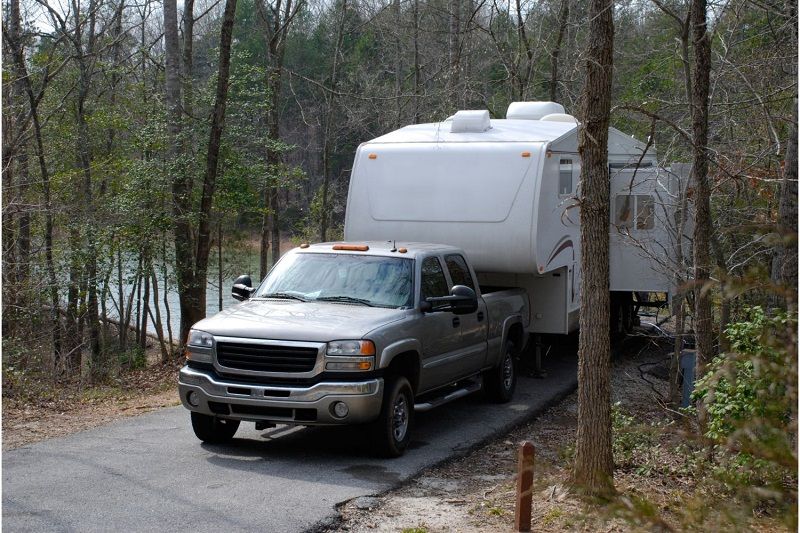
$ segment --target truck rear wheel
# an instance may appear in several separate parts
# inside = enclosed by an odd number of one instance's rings
[[[409,380],[402,376],[395,376],[387,378],[381,411],[378,419],[372,423],[371,428],[374,444],[379,455],[383,457],[399,457],[404,453],[410,442],[411,428],[413,420],[414,408],[413,392]]]
[[[194,432],[198,439],[209,444],[220,444],[230,441],[238,429],[240,422],[236,420],[223,419],[216,417],[195,412],[191,412],[191,421]]]
[[[492,401],[499,403],[508,403],[513,397],[516,385],[517,375],[516,377],[515,347],[513,342],[509,340],[506,343],[502,359],[497,367],[488,371],[484,375],[484,384],[487,396]]]

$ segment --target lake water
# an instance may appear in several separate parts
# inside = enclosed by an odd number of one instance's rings
[[[234,281],[239,275],[249,274],[257,286],[259,282],[259,258],[258,249],[254,247],[238,247],[231,249],[223,249],[222,288],[222,308],[224,309],[238,302],[231,297],[231,289]],[[219,268],[216,250],[213,250],[209,263],[206,299],[206,316],[212,316],[220,311],[219,300],[220,291],[219,282]],[[179,334],[180,322],[180,304],[174,274],[170,268],[167,273],[167,302],[169,307],[171,328],[174,338]],[[167,307],[164,303],[164,273],[161,264],[155,265],[159,288],[159,309],[165,337],[167,337],[166,315]],[[134,277],[137,264],[135,259],[124,260],[123,288],[126,300],[134,286]],[[117,273],[115,269],[110,282],[110,290],[112,295],[107,302],[108,315],[115,320],[119,318],[115,301],[118,297]],[[148,333],[155,334],[156,330],[153,321],[148,319]],[[131,325],[135,321],[136,311],[136,295],[134,295]],[[152,310],[153,303],[151,291],[149,302]],[[143,285],[140,303],[143,296]]]

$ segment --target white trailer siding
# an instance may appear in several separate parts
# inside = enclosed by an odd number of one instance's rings
[[[345,225],[345,240],[399,240],[450,244],[464,249],[475,269],[503,272],[535,272],[535,204],[541,172],[543,148],[541,143],[414,143],[410,144],[368,143],[359,147],[351,179]]]
[[[345,225],[345,239],[351,241],[390,240],[441,243],[463,248],[483,285],[526,288],[530,296],[532,313],[530,331],[538,333],[567,333],[577,329],[580,300],[580,221],[576,198],[579,193],[580,158],[577,152],[578,130],[576,123],[535,120],[492,120],[479,131],[451,130],[449,121],[405,127],[359,146],[351,176]],[[671,291],[669,260],[672,245],[670,234],[676,184],[664,169],[657,168],[653,150],[642,156],[644,144],[610,127],[609,134],[609,161],[611,165],[611,291]],[[614,225],[616,197],[627,196],[632,207],[623,212],[634,222]],[[637,227],[637,202],[641,196],[641,212],[654,211],[653,220]],[[634,181],[632,172],[618,168],[642,163]]]

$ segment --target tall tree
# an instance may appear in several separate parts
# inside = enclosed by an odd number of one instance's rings
[[[706,364],[711,361],[713,349],[711,295],[709,289],[712,260],[711,255],[711,241],[712,229],[710,199],[711,195],[708,172],[709,163],[708,150],[708,120],[711,62],[711,41],[707,26],[707,0],[691,0],[690,17],[694,64],[692,83],[691,112],[692,122],[692,179],[694,186],[695,221],[693,246],[695,283],[695,311],[694,318],[697,354],[696,358],[697,376],[703,376]]]
[[[591,494],[602,494],[613,490],[613,462],[611,442],[609,254],[609,212],[610,190],[608,162],[608,136],[610,115],[614,29],[612,0],[590,0],[589,29],[585,85],[582,98],[582,125],[579,135],[579,152],[582,158],[580,205],[581,239],[581,267],[582,271],[580,321],[578,380],[578,422],[573,480],[577,485]]]
[[[268,183],[264,190],[263,198],[265,210],[262,218],[260,260],[260,278],[266,276],[268,264],[267,257],[271,239],[272,263],[276,263],[280,256],[280,216],[278,175],[282,172],[282,153],[280,142],[281,97],[283,89],[283,68],[287,42],[291,25],[306,0],[299,0],[295,3],[291,0],[275,0],[274,4],[269,2],[265,5],[259,2],[259,10],[265,26],[265,36],[267,41],[268,63],[267,84],[270,103],[267,110],[267,129],[270,142],[267,147],[267,167]]]
[[[798,221],[798,101],[796,93],[792,103],[788,138],[783,166],[783,178],[779,195],[778,230],[781,241],[775,250],[772,268],[772,281],[783,289],[783,299],[787,307],[794,312],[797,308],[798,262],[797,245]],[[797,17],[797,0],[791,0],[786,3],[785,12],[785,19],[791,27],[791,50],[797,51],[798,36]],[[797,63],[793,61],[790,64],[790,71],[796,81],[797,75]]]

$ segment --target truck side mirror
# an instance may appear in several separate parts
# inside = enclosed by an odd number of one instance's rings
[[[448,311],[457,315],[474,313],[478,307],[477,296],[474,290],[464,285],[455,285],[451,290],[449,296],[439,297],[431,297],[426,299],[421,306],[422,312],[433,311]],[[431,305],[426,309],[425,304]]]
[[[236,278],[233,285],[231,296],[238,301],[243,301],[249,299],[255,290],[252,286],[252,281],[250,275],[243,275]]]

